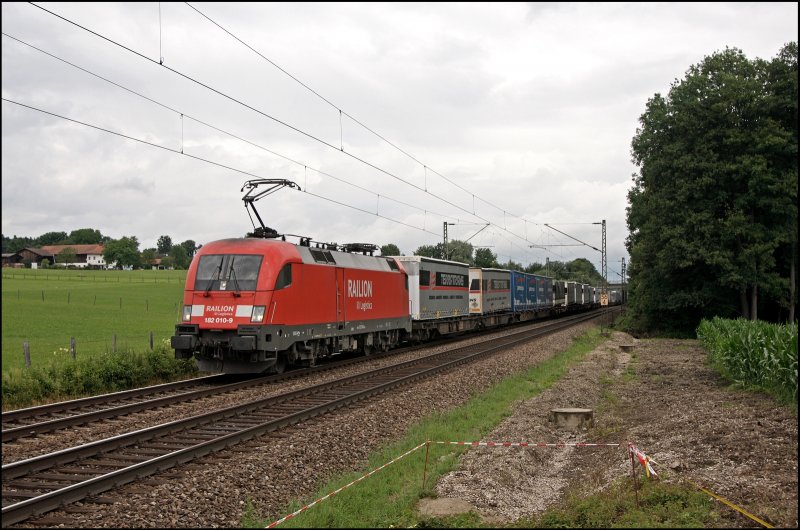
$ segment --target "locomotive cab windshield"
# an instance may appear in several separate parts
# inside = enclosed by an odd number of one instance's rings
[[[194,290],[207,292],[211,291],[255,291],[263,256],[257,255],[235,254],[225,254],[223,255],[205,255],[200,257],[197,268]]]

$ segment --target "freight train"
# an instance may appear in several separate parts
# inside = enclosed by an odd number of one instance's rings
[[[511,270],[471,267],[464,263],[418,256],[373,256],[375,245],[315,243],[302,237],[298,245],[288,242],[284,239],[256,237],[219,240],[202,246],[191,262],[186,278],[182,318],[170,340],[177,359],[195,358],[200,371],[230,373],[279,373],[299,366],[313,366],[318,361],[346,351],[366,355],[405,343],[422,342],[440,336],[503,325],[600,307],[600,288]]]

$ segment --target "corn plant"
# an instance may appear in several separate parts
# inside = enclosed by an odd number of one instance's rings
[[[780,325],[759,321],[750,321],[742,319],[732,320],[716,317],[711,320],[702,320],[697,329],[697,336],[704,344],[712,364],[728,378],[740,386],[761,388],[786,399],[791,399],[796,403],[798,387],[797,383],[798,365],[797,324]]]

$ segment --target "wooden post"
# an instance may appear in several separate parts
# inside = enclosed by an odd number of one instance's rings
[[[154,348],[154,335],[153,331],[150,331],[149,334],[149,340],[150,350],[152,351]]]
[[[426,439],[426,451],[424,468],[423,479],[423,492],[424,490],[426,485],[427,471],[429,452],[430,441]]]
[[[94,296],[94,304],[92,305],[96,305],[96,293]]]
[[[23,350],[25,361],[26,366],[29,367],[31,366],[30,354],[29,343],[28,341],[24,341],[23,344]]]
[[[119,306],[121,310],[122,307],[122,298],[120,297],[119,302]]]
[[[43,289],[41,292],[42,301],[44,302],[45,298]]]
[[[71,337],[70,342],[70,350],[72,358],[75,359],[76,357],[76,341],[74,337]]]
[[[636,475],[636,471],[635,460],[633,452],[629,446],[629,453],[632,466],[632,476],[634,484],[635,495],[637,508],[641,507],[639,504],[638,491],[638,483]]]

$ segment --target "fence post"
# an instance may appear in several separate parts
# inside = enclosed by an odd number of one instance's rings
[[[115,334],[113,334],[112,343],[112,352],[115,353],[116,353],[117,345],[117,335]]]
[[[71,337],[70,342],[70,349],[71,355],[73,359],[76,359],[76,341],[74,337]]]
[[[154,335],[153,331],[150,331],[149,334],[149,340],[150,350],[152,351],[154,348]]]
[[[44,303],[45,298],[44,294],[44,290],[42,290],[41,293],[42,300]]]
[[[119,306],[121,310],[122,307],[122,298],[120,297],[119,302]]]
[[[26,366],[29,367],[31,366],[30,354],[29,343],[28,341],[24,341],[23,344],[23,350],[25,361]]]
[[[92,305],[96,305],[96,293],[94,296],[94,304]]]

